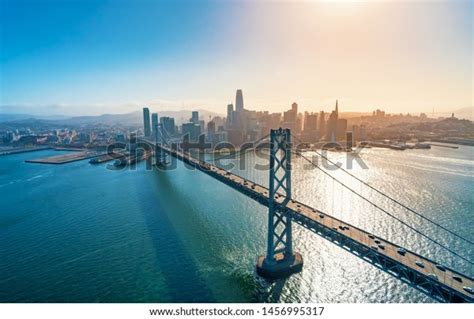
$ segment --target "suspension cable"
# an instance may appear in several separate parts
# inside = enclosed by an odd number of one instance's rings
[[[349,187],[327,172],[305,156],[300,154],[298,154],[294,151],[291,151],[295,154],[300,156],[312,165],[318,169],[338,183],[356,195],[369,203],[389,216],[400,222],[402,224],[414,231],[423,237],[434,243],[454,255],[460,258],[473,266],[474,263],[465,257],[462,256],[456,252],[452,250],[446,246],[440,243],[436,240],[423,233],[397,217],[381,207],[372,201],[357,193],[356,191]]]
[[[384,193],[358,177],[342,167],[338,165],[332,161],[326,156],[315,150],[312,150],[318,155],[337,167],[350,176],[354,178],[366,186],[399,205],[400,206],[421,218],[433,224],[449,233],[454,236],[472,245],[474,244],[474,242],[450,230],[444,226],[427,217],[422,214],[417,212],[413,209],[402,203],[396,199]],[[299,142],[304,143],[302,140],[292,134],[294,138],[298,140]]]

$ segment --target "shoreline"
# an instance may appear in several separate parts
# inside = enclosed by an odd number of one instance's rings
[[[53,148],[49,146],[45,146],[43,147],[28,147],[16,148],[5,150],[0,150],[0,156],[4,156],[18,154],[22,153],[38,151],[51,149]]]

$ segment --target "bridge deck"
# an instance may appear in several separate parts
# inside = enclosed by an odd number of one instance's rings
[[[288,200],[284,196],[275,195],[275,202],[279,205],[279,209],[292,217],[294,221],[311,230],[379,268],[389,273],[412,286],[428,294],[439,301],[450,302],[474,302],[474,295],[466,290],[474,289],[474,279],[446,267],[439,269],[436,262],[408,250],[403,256],[398,251],[401,247],[382,238],[375,236],[365,231],[292,199]],[[269,195],[268,188],[245,179],[209,163],[200,161],[187,154],[162,146],[163,150],[172,156],[223,182],[233,188],[268,207]]]

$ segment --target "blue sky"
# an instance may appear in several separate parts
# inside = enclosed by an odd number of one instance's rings
[[[446,110],[472,106],[472,5],[471,1],[448,3],[415,2],[393,3],[359,2],[289,3],[171,1],[23,1],[1,0],[0,23],[1,31],[0,54],[0,111],[41,114],[98,114],[108,112],[129,112],[146,103],[154,109],[204,108],[224,113],[226,103],[233,101],[236,88],[243,88],[246,106],[253,109],[285,110],[295,100],[307,110],[330,109],[335,98],[340,98],[342,109],[367,111],[379,107],[395,112]]]

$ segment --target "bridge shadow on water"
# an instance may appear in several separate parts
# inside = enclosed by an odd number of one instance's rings
[[[254,273],[254,278],[258,283],[258,287],[254,294],[255,302],[263,303],[261,302],[278,303],[285,300],[281,300],[283,296],[283,290],[288,281],[289,278],[284,278],[276,280],[270,281],[258,276],[255,270]]]
[[[195,209],[186,198],[185,190],[181,189],[169,174],[170,172],[153,171],[147,171],[146,188],[151,189],[153,193],[160,192],[151,203],[140,202],[141,211],[154,247],[158,266],[166,286],[166,297],[162,300],[150,300],[161,302],[280,302],[287,279],[268,281],[258,276],[253,264],[257,257],[250,262],[253,267],[249,268],[249,261],[228,261],[221,259],[218,264],[212,259],[225,254],[227,244],[231,245],[231,238],[228,242],[220,240],[219,236],[229,235],[225,233],[215,236],[219,230],[214,229],[192,211]],[[199,242],[205,242],[205,246],[194,243],[188,244],[183,236],[183,229],[178,229],[183,222],[182,218],[185,218],[184,224],[192,224],[185,235]],[[199,258],[203,258],[204,272],[200,269],[201,259],[197,261],[191,252],[197,245],[197,249],[210,249],[211,257],[206,254],[196,253]],[[216,292],[227,290],[216,296],[206,280],[217,280],[223,282],[212,286],[218,286]],[[198,175],[198,178],[210,178],[205,175]],[[211,273],[204,273],[209,270],[211,264]],[[146,185],[138,185],[142,188]],[[194,232],[198,233],[196,238]]]
[[[270,282],[258,276],[254,266],[258,253],[255,253],[255,260],[227,260],[218,256],[225,256],[229,249],[241,249],[235,247],[232,235],[211,226],[200,216],[194,212],[195,208],[191,205],[185,190],[181,189],[177,182],[166,172],[152,171],[148,180],[151,189],[162,193],[156,198],[166,199],[166,203],[156,202],[161,206],[159,210],[152,209],[154,215],[159,214],[166,218],[166,225],[162,225],[163,232],[157,233],[154,219],[162,220],[156,216],[148,216],[147,220],[155,246],[163,252],[157,252],[158,258],[168,258],[169,249],[160,246],[164,240],[168,241],[171,236],[174,243],[178,244],[177,248],[179,255],[173,257],[173,264],[190,269],[180,273],[178,277],[170,275],[176,273],[176,268],[168,262],[160,265],[161,269],[172,294],[172,302],[279,302],[287,279]],[[173,223],[181,218],[186,218],[185,224],[191,225],[186,235],[195,240],[193,248],[180,238],[179,232],[184,230],[177,230]],[[201,249],[211,253],[196,252],[200,261],[196,261],[188,251],[192,249]],[[206,280],[211,280],[216,292],[226,290],[217,296],[213,294]],[[211,273],[205,274],[201,273],[197,263],[201,264],[201,260],[207,270],[211,269]],[[216,182],[207,176],[200,174],[195,177],[205,180],[199,182]],[[193,288],[188,291],[182,291],[187,282]],[[165,207],[171,204],[172,210]],[[205,241],[204,245],[196,244]],[[171,220],[169,214],[173,214]],[[215,284],[215,280],[221,282]],[[149,211],[144,214],[149,215]],[[180,214],[185,216],[175,216]]]
[[[167,176],[156,177],[156,172],[148,171],[146,173],[158,183],[158,188],[167,194],[156,195],[157,200],[146,202],[140,201],[142,215],[148,229],[148,235],[151,239],[156,257],[156,261],[167,288],[166,296],[160,296],[161,300],[149,300],[149,302],[188,302],[192,303],[207,302],[214,302],[215,298],[202,277],[199,272],[199,268],[195,263],[192,257],[187,250],[186,246],[180,237],[168,215],[170,213],[159,199],[166,198],[167,201],[172,201],[178,205],[183,206],[182,209],[186,209],[184,203],[175,197],[171,190]],[[145,185],[137,185],[138,188],[143,188]],[[155,190],[156,186],[151,189]]]

